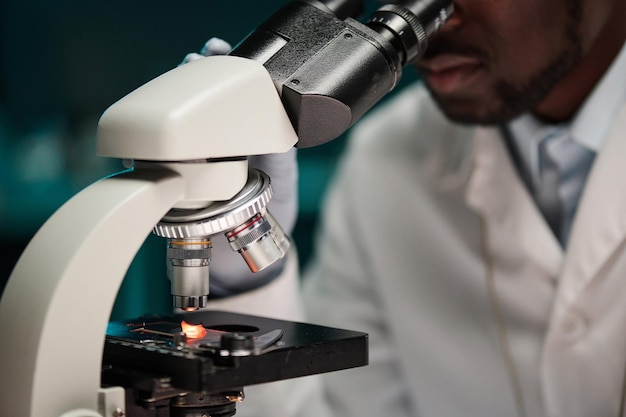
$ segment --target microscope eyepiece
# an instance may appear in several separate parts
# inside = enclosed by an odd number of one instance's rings
[[[383,6],[373,13],[368,21],[367,25],[385,37],[395,48],[399,55],[402,65],[409,63],[421,56],[427,47],[429,36],[438,31],[453,11],[453,3],[448,0],[409,0]]]

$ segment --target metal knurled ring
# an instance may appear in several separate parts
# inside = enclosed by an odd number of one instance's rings
[[[231,242],[229,238],[229,241],[233,246],[235,250],[239,250],[247,246],[251,243],[257,240],[267,233],[267,232],[271,231],[271,227],[269,223],[263,219],[259,225],[255,228],[249,230],[247,234],[240,236],[235,237]]]
[[[390,12],[396,14],[405,20],[409,25],[413,31],[418,41],[418,54],[426,49],[428,40],[427,35],[423,26],[419,21],[415,15],[415,14],[403,7],[392,4],[386,4],[378,10]],[[409,62],[415,57],[407,57],[407,62]]]
[[[233,229],[263,210],[271,199],[272,193],[269,176],[261,171],[250,169],[247,183],[243,190],[229,201],[215,204],[206,209],[202,209],[184,214],[180,211],[172,210],[153,228],[153,233],[159,236],[172,239],[184,239],[208,236]],[[203,215],[207,217],[197,219]]]

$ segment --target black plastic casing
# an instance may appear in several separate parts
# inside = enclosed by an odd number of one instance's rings
[[[367,26],[350,17],[343,19],[336,17],[324,4],[314,1],[296,1],[286,5],[255,30],[232,51],[231,55],[244,57],[261,62],[268,71],[275,84],[299,139],[296,147],[310,147],[320,145],[340,136],[377,102],[395,87],[401,77],[402,65],[396,49],[384,36]]]

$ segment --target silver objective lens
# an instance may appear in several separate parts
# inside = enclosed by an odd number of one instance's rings
[[[172,239],[168,240],[167,256],[169,261],[168,270],[168,275],[171,282],[171,293],[173,297],[173,307],[185,310],[194,310],[205,307],[208,300],[209,288],[209,267],[211,255],[211,242],[209,238],[203,239]]]
[[[225,234],[233,250],[239,252],[252,272],[257,272],[265,268],[284,256],[290,247],[290,242],[281,228],[270,213],[266,211],[265,215],[259,214],[250,219],[245,223]]]

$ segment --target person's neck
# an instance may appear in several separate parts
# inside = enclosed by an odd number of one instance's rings
[[[532,113],[540,120],[551,123],[565,122],[571,119],[605,73],[623,46],[626,40],[626,28],[623,17],[626,12],[622,6],[617,6],[610,20],[601,31],[593,44],[577,66],[568,73],[539,104]]]

